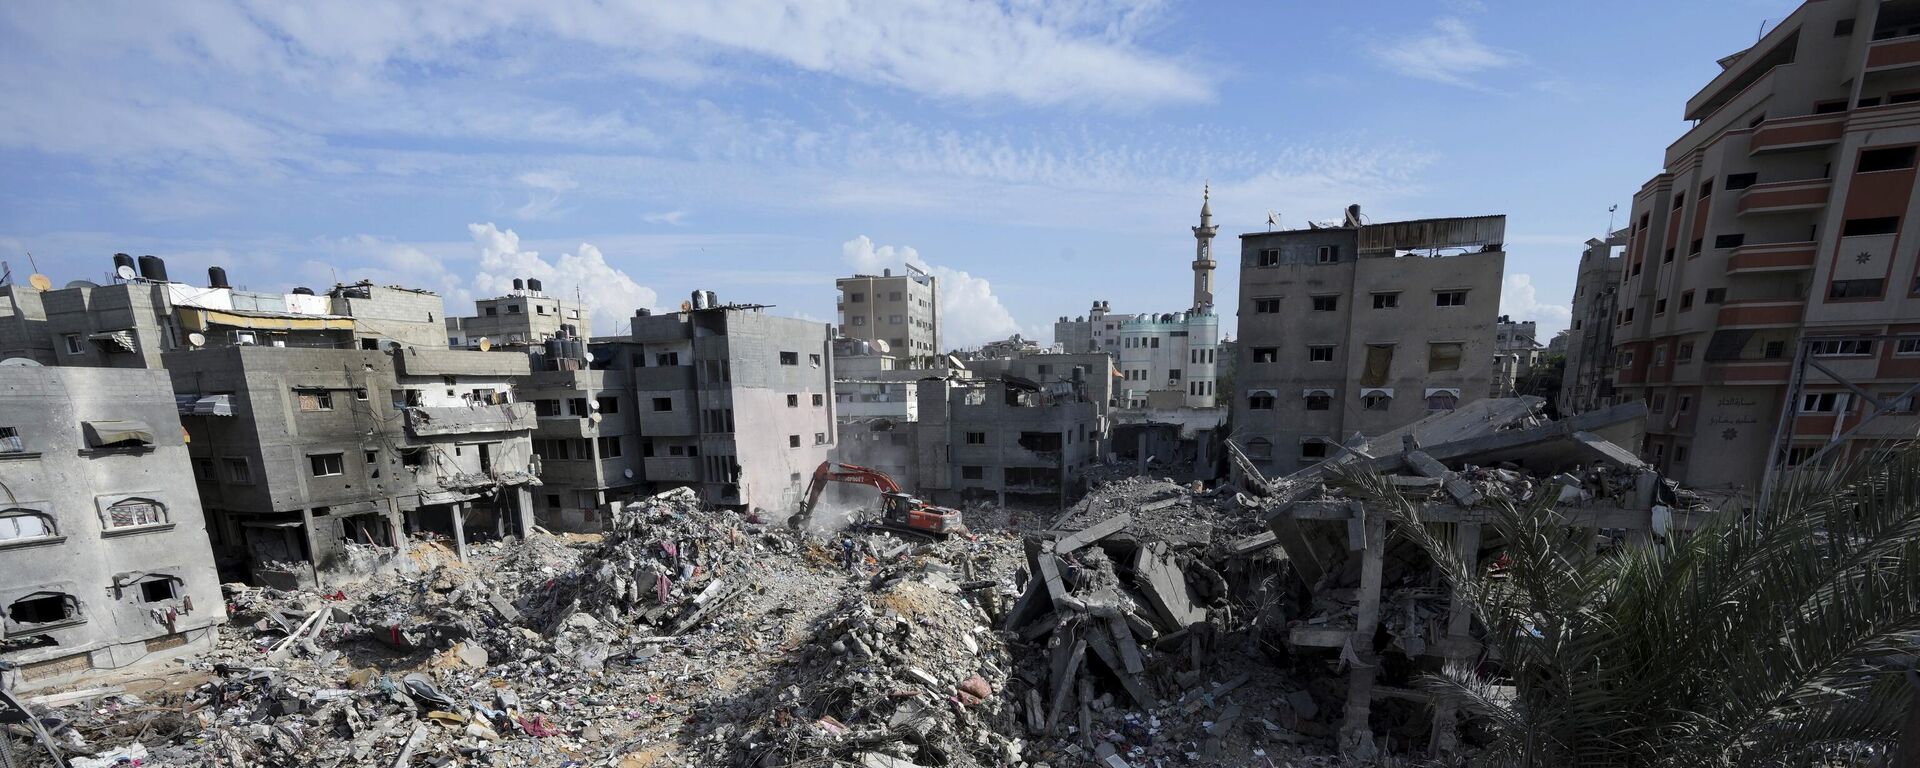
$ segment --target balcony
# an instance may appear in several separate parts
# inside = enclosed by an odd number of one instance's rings
[[[533,430],[537,424],[533,403],[524,402],[493,405],[438,407],[410,407],[405,410],[407,430],[414,436],[425,436],[524,431]]]
[[[694,385],[694,367],[690,365],[680,366],[654,366],[631,369],[634,389],[642,392],[691,390]]]
[[[1765,121],[1751,136],[1749,148],[1749,155],[1813,148],[1837,143],[1844,136],[1848,115],[1844,113],[1837,113],[1783,118]]]
[[[1757,184],[1746,189],[1739,199],[1738,208],[1740,216],[1815,210],[1826,207],[1828,201],[1832,183],[1830,179],[1808,179],[1802,180]]]
[[[1800,324],[1806,302],[1804,299],[1741,299],[1725,301],[1718,313],[1718,326],[1723,329],[1741,328],[1792,327]]]
[[[1733,250],[1728,260],[1727,275],[1806,270],[1814,266],[1816,243],[1810,241],[1744,245]]]
[[[1866,72],[1886,71],[1912,67],[1920,64],[1920,37],[1909,36],[1875,42],[1869,46],[1865,68]]]
[[[645,479],[654,482],[699,482],[699,459],[692,457],[656,456],[643,458],[643,470]]]
[[[1704,370],[1703,383],[1718,385],[1770,385],[1786,383],[1791,369],[1791,361],[1780,359],[1762,359],[1758,360],[1735,360],[1720,362],[1708,362]]]

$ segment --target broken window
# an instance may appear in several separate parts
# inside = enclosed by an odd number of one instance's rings
[[[1256,298],[1253,302],[1254,312],[1257,314],[1273,314],[1280,312],[1280,298]]]
[[[799,363],[799,357],[797,352],[781,351],[779,354],[779,364],[787,366],[797,366]]]
[[[1252,349],[1253,355],[1253,362],[1257,364],[1269,363],[1273,363],[1277,362],[1278,352],[1278,347],[1256,347]]]
[[[309,455],[312,476],[316,477],[337,476],[343,474],[344,469],[343,460],[343,455],[339,453]]]
[[[656,397],[652,399],[652,407],[654,412],[667,412],[673,410],[673,403],[671,397]]]
[[[333,410],[333,402],[331,392],[324,390],[296,390],[296,394],[300,411],[307,412],[329,411]]]
[[[1463,352],[1463,344],[1459,342],[1436,342],[1429,344],[1429,372],[1455,371],[1459,370]]]
[[[168,576],[162,576],[147,579],[139,582],[140,594],[141,601],[147,603],[160,602],[177,599],[179,595],[182,583],[179,579]]]
[[[982,480],[984,477],[984,471],[982,466],[961,466],[961,473],[962,479],[971,480]]]
[[[1249,395],[1248,400],[1248,407],[1252,410],[1270,410],[1274,408],[1275,402],[1275,398],[1272,394],[1264,392],[1260,392]]]
[[[1426,406],[1428,411],[1450,411],[1457,408],[1459,400],[1458,390],[1442,389],[1432,391],[1426,398]]]
[[[1364,410],[1373,411],[1384,411],[1389,410],[1393,397],[1391,391],[1381,390],[1363,391],[1362,400],[1362,406]]]
[[[600,458],[617,458],[623,455],[622,443],[620,436],[603,436],[596,439]]]
[[[1018,441],[1020,447],[1033,451],[1048,452],[1059,451],[1062,447],[1062,437],[1059,433],[1026,431],[1019,434]]]
[[[1440,291],[1435,293],[1435,306],[1446,307],[1464,306],[1466,303],[1467,291]]]
[[[1799,409],[1801,413],[1828,413],[1836,411],[1841,397],[1840,393],[1830,392],[1823,393],[1810,393],[1803,395]]]
[[[1273,267],[1279,265],[1281,260],[1281,250],[1276,248],[1274,249],[1263,249],[1258,252],[1257,257],[1257,265],[1261,267]]]
[[[1320,460],[1326,458],[1328,452],[1327,443],[1317,438],[1301,441],[1299,455],[1302,460]]]
[[[76,598],[69,594],[50,592],[40,592],[25,596],[9,605],[6,616],[8,624],[15,627],[26,628],[30,625],[45,625],[79,620],[81,616]]]
[[[17,427],[9,426],[0,426],[0,453],[16,453],[25,452],[24,441],[20,435]]]
[[[1339,249],[1338,245],[1321,245],[1317,251],[1317,262],[1323,264],[1330,263],[1334,263],[1338,261]]]
[[[786,406],[789,408],[797,408],[799,405],[799,396],[796,394],[789,394],[785,396],[786,400]]]
[[[1273,443],[1265,438],[1255,438],[1247,442],[1245,451],[1249,458],[1263,460],[1272,458]]]
[[[1870,279],[1834,280],[1829,285],[1829,299],[1878,298],[1883,294],[1884,282],[1883,278],[1874,278]]]
[[[1334,358],[1334,353],[1335,347],[1332,345],[1311,345],[1308,348],[1309,357],[1308,355],[1309,362],[1332,362]]]
[[[1398,305],[1399,292],[1381,292],[1372,294],[1373,306],[1376,309],[1396,308]]]
[[[51,517],[36,511],[18,508],[0,511],[0,542],[15,542],[38,538],[50,538],[56,535],[56,528]]]
[[[106,529],[114,529],[163,524],[167,522],[167,513],[165,507],[152,499],[140,498],[133,498],[123,500],[109,506],[103,516]]]
[[[1366,359],[1360,382],[1362,386],[1380,386],[1385,384],[1389,378],[1394,349],[1393,344],[1368,344]]]
[[[824,394],[816,393],[811,395],[812,405],[815,407],[824,407]]]

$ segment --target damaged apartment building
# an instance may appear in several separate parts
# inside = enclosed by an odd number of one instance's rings
[[[834,460],[877,469],[916,495],[944,501],[989,497],[1004,501],[1009,497],[1052,505],[1077,495],[1084,484],[1084,467],[1106,456],[1116,382],[1108,355],[1039,353],[951,360],[936,369],[907,369],[893,356],[881,354],[865,339],[835,339],[835,401],[840,437]]]
[[[0,672],[0,688],[25,689],[58,683],[94,669],[109,669],[213,648],[216,625],[224,621],[224,604],[181,429],[165,373],[160,371],[39,366],[15,358],[0,366],[0,486],[7,494],[0,512],[0,657],[11,668]]]
[[[1634,192],[1621,270],[1581,270],[1579,296],[1618,288],[1611,317],[1575,316],[1584,322],[1610,323],[1611,360],[1581,377],[1608,376],[1615,400],[1644,402],[1649,412],[1646,441],[1635,448],[1656,467],[1691,486],[1754,493],[1767,486],[1768,475],[1869,454],[1892,442],[1914,439],[1920,408],[1920,240],[1907,236],[1920,205],[1920,1],[1840,0],[1802,3],[1746,49],[1720,59],[1720,68],[1683,106],[1689,126],[1665,151],[1660,170]]]
[[[720,304],[712,292],[698,290],[684,311],[656,314],[644,308],[634,314],[630,336],[597,339],[595,343],[624,344],[637,433],[639,473],[655,491],[688,486],[713,505],[786,513],[795,509],[815,468],[829,457],[836,441],[830,325],[767,314],[764,305]]]
[[[1355,434],[1375,436],[1489,395],[1495,382],[1495,332],[1504,262],[1504,215],[1364,224],[1357,206],[1351,206],[1343,222],[1299,230],[1242,234],[1239,327],[1241,332],[1233,408],[1233,439],[1262,472],[1284,474],[1330,457]]]
[[[63,289],[41,290],[34,285],[8,287],[10,315],[0,316],[4,353],[63,367],[165,368],[185,431],[205,527],[225,576],[276,584],[322,584],[350,578],[372,562],[403,549],[407,532],[437,532],[461,549],[467,536],[515,533],[530,524],[526,487],[537,482],[531,443],[532,405],[513,402],[512,382],[529,371],[527,358],[447,350],[442,300],[432,292],[365,282],[338,285],[323,294],[302,287],[283,294],[234,289],[220,267],[209,268],[205,286],[169,280],[163,259],[115,254],[111,284],[76,281]]]

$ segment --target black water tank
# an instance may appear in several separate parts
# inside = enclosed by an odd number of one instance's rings
[[[310,296],[315,295],[313,289],[305,287],[296,287],[292,292],[293,294]]]
[[[167,282],[167,275],[164,262],[161,258],[151,255],[144,255],[138,258],[139,271],[141,276],[150,281]]]
[[[124,253],[114,253],[113,258],[116,274],[121,266],[130,269],[135,269],[136,263],[134,259],[131,255]]]
[[[519,278],[513,278],[513,289],[516,291],[524,290],[525,286],[523,280]]]
[[[213,266],[208,269],[208,275],[209,287],[214,288],[230,288],[225,270],[221,267],[217,266]]]
[[[526,284],[527,289],[537,294],[541,292],[542,284],[539,279],[527,279]]]

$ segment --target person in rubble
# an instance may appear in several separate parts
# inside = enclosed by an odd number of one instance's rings
[[[841,544],[843,553],[843,564],[846,569],[850,571],[854,569],[856,561],[856,544],[852,537],[843,537]]]

